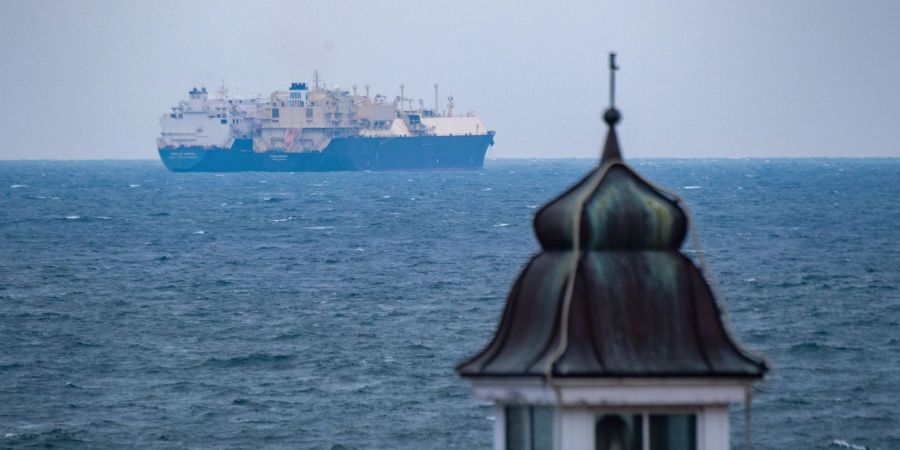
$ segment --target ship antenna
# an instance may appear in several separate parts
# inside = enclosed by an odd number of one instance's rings
[[[317,69],[315,70],[314,71],[314,84],[317,91],[319,88],[319,81],[320,81],[319,77],[319,73]]]

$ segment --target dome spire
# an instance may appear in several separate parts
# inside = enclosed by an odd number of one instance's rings
[[[609,125],[609,130],[600,161],[602,165],[612,160],[621,160],[622,158],[618,143],[615,127],[621,120],[621,114],[615,107],[615,72],[620,68],[616,65],[615,58],[616,54],[612,51],[609,55],[610,83],[610,106],[603,115],[604,121]]]

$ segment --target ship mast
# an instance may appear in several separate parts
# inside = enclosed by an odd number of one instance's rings
[[[439,107],[439,99],[438,90],[439,86],[436,82],[434,85],[435,94],[434,95],[434,111],[433,113],[435,116],[438,115]]]
[[[317,91],[319,88],[319,80],[320,82],[319,74],[318,70],[314,70],[314,85]]]

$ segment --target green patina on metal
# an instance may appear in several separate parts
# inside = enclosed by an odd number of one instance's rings
[[[677,249],[684,237],[672,226],[684,216],[669,200],[633,175],[626,166],[616,165],[610,169],[589,201],[584,206],[585,215],[588,219],[586,226],[589,230],[590,242],[584,247],[595,250],[628,248],[633,249]]]
[[[524,269],[509,295],[500,325],[492,342],[480,353],[456,368],[462,376],[644,377],[717,376],[759,378],[768,370],[764,361],[742,352],[724,329],[720,311],[709,287],[696,265],[679,250],[687,234],[688,218],[675,199],[648,183],[622,161],[613,120],[600,166],[536,213],[533,227],[543,250]]]

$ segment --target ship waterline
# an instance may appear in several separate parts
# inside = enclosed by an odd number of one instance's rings
[[[482,167],[487,150],[493,142],[493,133],[482,135],[454,136],[386,137],[379,138],[361,137],[334,138],[323,151],[291,152],[280,150],[272,150],[264,152],[253,152],[249,140],[236,139],[231,148],[190,146],[179,147],[167,146],[159,148],[160,158],[168,169],[175,172],[303,171],[329,171],[453,169],[476,169]]]

